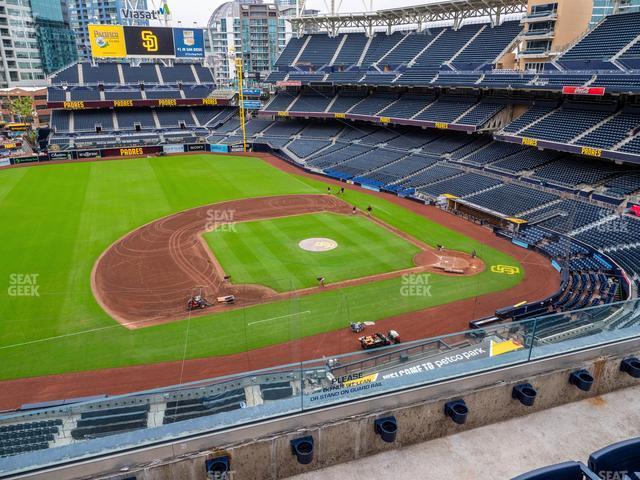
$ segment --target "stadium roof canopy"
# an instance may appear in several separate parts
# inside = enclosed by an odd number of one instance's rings
[[[370,35],[375,27],[386,27],[389,33],[394,26],[411,25],[416,25],[419,30],[427,23],[447,21],[453,21],[454,28],[458,28],[463,20],[476,17],[487,17],[495,24],[499,23],[501,16],[526,12],[528,0],[452,0],[444,2],[359,13],[343,13],[312,15],[305,15],[288,18],[294,31],[300,34],[306,31],[325,31],[332,35],[337,35],[342,28],[355,28],[364,29],[366,33]]]

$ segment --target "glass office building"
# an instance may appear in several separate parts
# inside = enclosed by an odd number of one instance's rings
[[[214,11],[208,23],[208,63],[214,67],[216,82],[221,85],[232,84],[235,80],[235,58],[239,56],[243,57],[244,72],[252,82],[259,74],[262,79],[269,72],[286,43],[286,31],[284,18],[277,4],[269,3],[264,3],[260,0],[236,0],[221,5]]]
[[[593,12],[591,22],[591,26],[596,24],[608,15],[620,13],[628,13],[640,11],[640,0],[594,0]]]
[[[64,22],[63,11],[60,0],[12,0],[0,3],[0,87],[26,86],[43,85],[47,75],[75,61],[77,57],[73,47],[74,37],[73,33]]]
[[[41,55],[41,63],[43,72],[48,75],[61,69],[77,60],[75,33],[65,24],[62,5],[60,1],[42,0],[31,0],[31,7],[38,44]]]

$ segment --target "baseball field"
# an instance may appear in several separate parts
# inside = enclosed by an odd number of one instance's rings
[[[307,338],[345,329],[351,321],[376,321],[508,290],[512,292],[525,278],[527,267],[512,255],[445,226],[382,196],[350,187],[334,201],[337,211],[313,211],[234,221],[232,208],[213,220],[226,227],[206,230],[201,242],[215,264],[231,277],[228,281],[235,285],[256,285],[274,292],[272,298],[232,306],[216,305],[193,316],[184,311],[181,318],[128,328],[108,314],[96,297],[91,277],[101,256],[137,229],[162,219],[199,207],[256,198],[327,198],[327,184],[318,177],[287,172],[257,157],[193,155],[123,160],[54,164],[0,170],[0,282],[5,283],[0,295],[0,380],[205,358],[238,355]],[[428,281],[428,290],[392,272],[413,271],[421,251],[440,245],[466,256],[475,251],[485,267],[469,275],[431,272],[418,278]],[[124,292],[127,281],[143,284],[150,271],[161,271],[161,263],[129,272],[130,278],[115,279],[108,292],[117,302],[118,295],[129,295],[132,306],[154,310],[154,302],[161,304],[166,296],[154,291],[142,292],[146,303],[135,305],[136,293]],[[299,248],[299,241],[313,237],[332,239],[338,245],[330,251],[310,252]],[[417,315],[405,337],[421,338],[430,334],[429,325]],[[190,289],[183,285],[177,295],[186,302]],[[509,275],[491,266],[513,266]],[[172,289],[171,276],[162,279],[164,288]],[[148,249],[130,250],[131,259]],[[326,289],[317,284],[320,277],[326,278]],[[358,349],[355,340],[342,348]],[[358,215],[351,215],[352,206],[358,207]],[[364,211],[372,206],[371,219]]]

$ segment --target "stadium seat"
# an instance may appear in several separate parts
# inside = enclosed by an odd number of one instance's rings
[[[574,461],[541,468],[512,478],[512,480],[596,480],[601,478],[592,472],[583,464]]]
[[[601,472],[611,478],[616,474],[620,479],[624,474],[629,476],[640,473],[640,438],[629,439],[606,447],[591,454],[588,462],[589,468],[598,474]]]

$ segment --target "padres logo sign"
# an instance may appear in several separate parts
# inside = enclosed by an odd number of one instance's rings
[[[146,30],[141,31],[142,45],[148,52],[158,52],[158,38],[153,32]]]
[[[496,273],[508,275],[515,275],[519,273],[520,273],[520,268],[516,267],[517,266],[503,265],[493,265],[490,270],[494,273]]]

